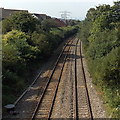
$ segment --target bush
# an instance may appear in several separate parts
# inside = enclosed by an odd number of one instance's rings
[[[18,30],[24,32],[32,32],[36,30],[36,26],[39,22],[39,20],[38,20],[32,16],[32,15],[27,12],[17,12],[13,14],[8,18],[4,20],[3,21],[3,33],[5,33],[11,31],[13,29]]]

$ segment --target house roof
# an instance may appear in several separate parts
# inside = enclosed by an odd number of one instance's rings
[[[55,22],[56,22],[58,27],[65,27],[66,25],[66,23],[61,20],[57,18],[54,18]]]
[[[38,18],[41,19],[47,19],[52,17],[45,15],[47,14],[44,14],[32,13],[34,15]]]
[[[4,19],[8,17],[13,13],[17,12],[22,11],[28,12],[28,10],[20,10],[12,9],[8,9],[0,8],[0,18],[1,16],[3,20]]]

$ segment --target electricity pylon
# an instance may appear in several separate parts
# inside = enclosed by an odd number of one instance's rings
[[[61,19],[63,19],[66,24],[67,22],[67,20],[70,15],[68,15],[72,12],[64,11],[59,12],[61,13]]]

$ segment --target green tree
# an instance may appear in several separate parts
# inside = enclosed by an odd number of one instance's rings
[[[41,24],[41,27],[44,31],[49,32],[51,28],[53,28],[57,27],[57,24],[54,19],[45,19],[47,20],[43,20]]]
[[[19,12],[17,13],[12,15],[11,18],[13,25],[13,29],[20,30],[24,32],[33,32],[34,31],[36,27],[36,21],[38,20],[33,17],[32,16],[32,15],[26,12]]]
[[[38,47],[38,48],[40,52],[41,56],[45,56],[50,54],[51,50],[49,49],[51,48],[50,44],[50,40],[47,34],[43,33],[41,33],[33,32],[32,36],[31,37],[32,42],[33,40],[33,45]]]
[[[10,18],[8,18],[2,21],[2,33],[4,33],[4,34],[12,30],[12,22]]]

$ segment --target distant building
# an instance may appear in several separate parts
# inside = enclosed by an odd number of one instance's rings
[[[0,8],[0,20],[2,20],[8,17],[14,13],[17,12],[23,11],[28,12],[28,10],[21,10],[9,9]]]
[[[32,13],[32,16],[36,18],[41,20],[50,19],[52,17],[45,15],[47,14],[42,14]]]
[[[61,19],[56,18],[52,18],[49,16],[48,16],[45,14],[31,13],[30,13],[32,16],[40,20],[51,19],[53,19],[56,23],[58,27],[65,27],[66,25],[66,23]],[[28,10],[20,10],[12,9],[8,9],[0,8],[0,20],[6,19],[7,18],[11,15],[16,12],[25,11],[23,12],[28,12]]]
[[[58,27],[65,27],[66,25],[66,23],[60,19],[56,18],[51,18],[54,19]]]

